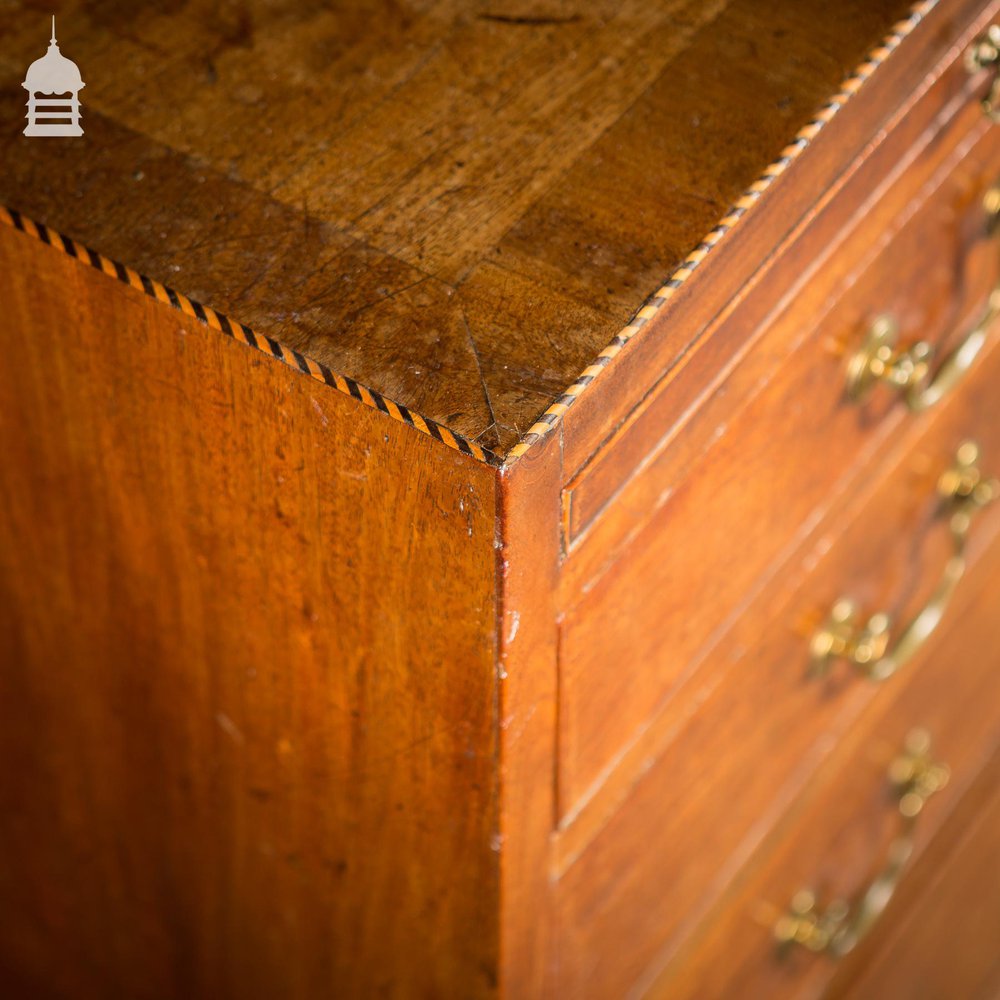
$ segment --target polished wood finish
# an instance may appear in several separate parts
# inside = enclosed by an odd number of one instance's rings
[[[61,49],[84,70],[83,139],[71,144],[25,143],[23,69],[44,51],[49,14],[19,3],[3,13],[0,200],[230,315],[503,455],[594,358],[865,55],[909,9],[910,0],[786,0],[763,9],[753,0],[604,0],[579,7],[562,1],[539,11],[482,2],[336,4],[185,4],[142,16],[121,5],[70,3],[58,11]]]
[[[333,391],[320,392],[307,380],[22,235],[0,227],[0,283],[8,350],[20,360],[0,371],[6,473],[0,480],[0,815],[0,973],[47,985],[64,996],[179,996],[488,995],[495,990],[498,940],[494,534],[496,483],[490,470]]]
[[[696,341],[637,404],[625,385],[635,382],[645,385],[664,359],[648,352],[663,347],[663,338],[635,340],[603,377],[602,397],[609,401],[601,417],[603,432],[564,429],[564,463],[568,480],[564,497],[565,543],[569,552],[562,577],[563,603],[567,606],[604,571],[662,507],[670,493],[741,408],[745,398],[761,393],[803,333],[815,326],[814,312],[829,313],[834,301],[861,276],[860,261],[871,259],[882,243],[916,207],[911,202],[960,143],[983,126],[977,99],[982,83],[969,80],[959,47],[930,72],[893,117],[890,129],[873,137],[868,151],[837,178],[743,288],[738,288]],[[835,330],[827,349],[832,363],[864,331]],[[970,39],[1000,8],[991,5],[961,36]],[[567,425],[581,421],[590,408],[586,394],[566,416]],[[979,230],[981,217],[970,211],[966,221]],[[938,218],[944,232],[958,235],[954,225]],[[581,487],[593,494],[580,510]],[[703,306],[701,300],[682,303],[685,311]],[[870,215],[883,229],[863,225]],[[699,322],[715,307],[705,306]],[[950,332],[958,333],[957,316]]]
[[[21,138],[20,78],[49,26],[23,3],[3,13],[0,114],[0,286],[8,364],[0,373],[0,598],[0,993],[59,997],[559,997],[733,994],[752,981],[773,997],[910,982],[881,956],[906,956],[905,929],[939,897],[954,914],[968,898],[969,868],[998,838],[983,771],[1000,740],[996,681],[1000,503],[975,519],[968,576],[928,648],[886,685],[873,685],[842,663],[825,682],[806,677],[808,638],[840,595],[905,620],[926,602],[952,550],[933,488],[963,438],[980,440],[984,472],[1000,472],[1000,329],[950,398],[918,416],[882,388],[861,408],[844,402],[844,365],[876,314],[896,312],[905,341],[925,336],[946,351],[977,321],[1000,267],[982,199],[1000,175],[1000,138],[979,104],[995,74],[967,68],[968,47],[1000,13],[1000,0],[755,2],[739,0],[527,4],[177,5],[139,17],[117,5],[72,2],[58,13],[61,46],[84,70],[84,139],[50,143]],[[908,727],[928,724],[956,776],[928,806],[913,873],[870,940],[838,968],[823,958],[776,962],[769,922],[802,880],[852,892],[870,873],[893,826],[883,769]],[[970,984],[993,976],[978,937],[968,943]]]
[[[887,609],[901,625],[923,607],[935,589],[952,549],[935,487],[959,443],[974,433],[981,438],[984,466],[1000,467],[1000,413],[994,388],[1000,375],[1000,351],[996,347],[959,397],[950,401],[920,438],[908,441],[906,449],[855,501],[848,516],[834,515],[811,539],[800,560],[746,608],[731,637],[705,658],[706,677],[694,676],[665,714],[670,728],[655,749],[645,747],[645,768],[631,777],[627,759],[588,809],[580,811],[559,838],[559,909],[570,952],[588,957],[565,982],[569,994],[603,996],[625,990],[664,949],[676,948],[728,886],[773,823],[806,791],[815,771],[842,740],[855,738],[857,719],[869,704],[929,673],[915,663],[881,687],[853,674],[845,663],[826,681],[807,676],[809,637],[838,598],[849,595],[866,615]],[[992,509],[972,527],[971,544],[975,555],[1000,527],[1000,509]],[[979,688],[985,708],[1000,704],[1000,689]],[[929,690],[938,695],[948,676],[938,672]],[[620,934],[618,948],[601,948],[600,940]],[[985,621],[976,640],[990,650]],[[984,656],[988,679],[996,676],[994,661]],[[945,654],[940,670],[950,670],[953,661]],[[621,804],[610,798],[616,791],[627,796]]]
[[[559,440],[553,436],[500,480],[499,528],[501,541],[498,566],[500,600],[498,613],[500,697],[499,712],[499,781],[503,790],[499,842],[503,863],[501,870],[502,932],[501,981],[503,994],[510,997],[549,996],[555,991],[555,928],[551,895],[549,840],[556,811],[552,755],[556,743],[558,698],[556,673],[552,668],[557,656],[555,596],[559,565],[558,499],[560,484]]]
[[[636,408],[635,385],[649,386],[667,378],[674,382],[672,392],[677,393],[684,380],[674,376],[690,374],[698,386],[709,382],[739,351],[741,339],[729,335],[735,309],[747,309],[750,328],[757,308],[773,309],[812,255],[800,253],[789,259],[774,252],[795,242],[806,226],[821,224],[817,234],[834,241],[843,217],[830,218],[824,210],[854,163],[878,156],[883,137],[901,127],[914,143],[930,120],[910,119],[907,113],[947,67],[951,84],[934,92],[945,105],[970,83],[962,64],[941,56],[961,52],[997,17],[1000,5],[994,0],[963,3],[939,2],[864,87],[863,99],[850,104],[817,135],[786,177],[796,177],[796,183],[777,183],[765,194],[767,211],[748,212],[730,239],[724,240],[663,309],[629,343],[629,347],[602,376],[602,393],[584,393],[566,414],[562,425],[565,469],[575,472]],[[990,77],[980,73],[971,83],[976,97],[987,91]],[[681,392],[679,415],[694,404]],[[699,401],[701,389],[685,388]],[[855,196],[864,199],[868,193],[862,188]],[[938,113],[928,106],[931,120]]]
[[[840,743],[832,757],[812,775],[809,784],[782,822],[769,832],[760,854],[764,860],[744,871],[716,921],[695,937],[686,954],[677,955],[650,995],[658,998],[721,997],[745,990],[749,995],[816,996],[833,978],[838,965],[828,957],[794,949],[782,957],[777,950],[772,928],[795,892],[813,886],[825,902],[835,898],[855,899],[882,867],[890,840],[899,834],[900,819],[886,779],[887,767],[914,725],[925,727],[933,741],[933,757],[950,765],[952,774],[947,786],[931,798],[917,820],[914,855],[900,882],[902,888],[910,877],[921,878],[917,862],[950,811],[1000,747],[1000,657],[995,638],[996,609],[1000,603],[1000,545],[995,544],[973,573],[976,583],[955,618],[907,684],[890,689]],[[979,885],[982,906],[996,905],[996,861],[984,868]],[[988,821],[982,835],[995,853],[1000,843],[1000,828]],[[848,958],[864,960],[867,940]],[[889,925],[898,911],[882,914]],[[956,664],[962,664],[960,681],[956,683]],[[975,895],[965,895],[968,905],[975,905]]]
[[[924,1000],[952,995],[987,1000],[1000,994],[1000,894],[989,890],[1000,878],[1000,752],[981,772],[974,786],[948,820],[944,830],[915,865],[891,903],[893,919],[885,921],[880,941],[876,936],[852,961],[843,963],[830,985],[829,995],[860,1000],[898,996]]]
[[[616,551],[629,533],[594,524],[606,511],[628,504],[630,517],[618,519],[634,532],[641,524],[641,512],[655,506],[659,496],[711,442],[711,434],[741,403],[745,395],[757,392],[794,354],[797,364],[824,363],[819,348],[825,342],[839,346],[856,333],[841,316],[842,329],[822,337],[816,327],[891,239],[919,242],[918,226],[940,228],[939,238],[959,236],[975,243],[980,221],[971,205],[965,221],[971,231],[959,234],[959,220],[937,218],[907,225],[911,237],[898,232],[928,195],[927,185],[946,180],[940,168],[986,128],[974,95],[982,88],[966,73],[960,47],[932,73],[928,74],[886,131],[873,138],[871,150],[842,173],[754,277],[716,316],[700,342],[668,371],[572,477],[565,491],[566,547],[573,549],[585,533],[599,532],[598,548]],[[917,310],[900,318],[914,330],[933,338],[942,334],[940,316],[922,316],[926,326],[918,325]],[[593,561],[579,556],[584,568],[575,572],[593,576]],[[877,294],[889,309],[892,285]],[[962,301],[969,303],[970,293],[961,288]]]
[[[918,197],[900,192],[882,212],[861,207],[862,225],[837,252],[841,261],[854,262],[838,287],[819,275],[806,296],[797,296],[758,341],[754,360],[740,367],[670,449],[644,467],[635,491],[642,500],[619,512],[613,505],[604,516],[609,524],[579,557],[589,567],[618,547],[620,556],[590,577],[573,576],[564,599],[561,651],[560,806],[571,810],[606,767],[669,697],[699,650],[789,544],[788,526],[814,519],[908,415],[884,390],[860,407],[844,398],[845,355],[856,350],[868,326],[882,313],[898,316],[904,344],[920,338],[940,341],[943,354],[975,324],[1000,273],[1000,245],[988,232],[982,196],[998,180],[1000,137],[977,116],[972,133],[963,135]],[[640,685],[628,673],[607,668],[625,647],[645,667]],[[706,596],[701,606],[684,599],[691,594]],[[619,547],[610,539],[615,534],[631,536]],[[712,525],[714,529],[691,533],[692,524]],[[657,594],[657,601],[635,599],[642,593]],[[921,248],[934,247],[930,261]]]

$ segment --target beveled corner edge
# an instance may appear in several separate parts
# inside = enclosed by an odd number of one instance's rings
[[[13,208],[0,204],[0,224],[5,224],[62,252],[95,269],[239,342],[272,358],[360,402],[441,442],[451,448],[493,467],[500,467],[504,461],[501,456],[458,434],[441,424],[385,396],[377,391],[306,356],[200,302],[88,247],[74,239],[30,218]]]
[[[821,131],[856,94],[878,68],[937,4],[939,0],[917,0],[908,16],[897,22],[883,40],[845,79],[838,90],[784,148],[778,158],[765,169],[655,293],[648,298],[625,326],[557,400],[552,403],[509,451],[502,461],[505,466],[515,463],[535,444],[551,432],[574,403],[624,349],[636,334],[661,312],[669,301],[770,187],[804,151]]]

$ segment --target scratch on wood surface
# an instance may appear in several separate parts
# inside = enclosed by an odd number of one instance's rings
[[[245,739],[241,731],[231,718],[224,713],[218,712],[215,717],[216,721],[220,727],[236,744],[241,745],[245,744]]]
[[[328,417],[315,397],[310,396],[310,400],[312,407],[319,417],[324,427],[328,427],[329,423]]]
[[[520,617],[519,612],[515,610],[509,613],[510,625],[506,640],[508,644],[512,643],[519,629]]]
[[[478,435],[477,439],[491,429],[496,427],[497,422],[483,371],[482,360],[475,342],[467,316],[463,308],[461,314],[463,323],[466,331],[469,344],[476,364],[480,382],[489,417],[489,425]]]
[[[577,22],[582,19],[580,14],[575,14],[563,16],[529,15],[519,15],[487,12],[479,15],[479,19],[504,24],[524,26],[540,26],[563,25]]]

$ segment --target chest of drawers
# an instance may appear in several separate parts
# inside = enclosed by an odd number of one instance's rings
[[[8,997],[689,997],[853,995],[988,995],[1000,987],[997,771],[1000,746],[1000,486],[1000,135],[991,117],[1000,47],[1000,0],[608,3],[177,6],[137,18],[110,5],[72,5],[60,15],[59,44],[84,77],[80,138],[24,137],[21,77],[49,30],[26,4],[2,12],[0,178],[1,421],[5,455],[0,485],[0,975]]]

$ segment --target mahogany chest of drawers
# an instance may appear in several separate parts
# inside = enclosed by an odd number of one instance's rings
[[[0,297],[4,356],[0,380],[0,986],[5,997],[990,997],[1000,988],[1000,502],[1000,202],[1000,0],[712,0],[271,4],[65,5],[58,13],[59,50],[80,67],[80,138],[24,136],[24,69],[45,50],[48,20],[27,3],[0,8]]]

